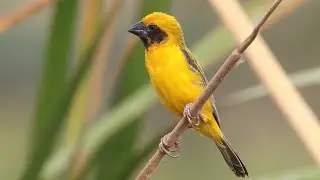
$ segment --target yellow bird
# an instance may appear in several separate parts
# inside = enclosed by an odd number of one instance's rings
[[[184,115],[188,115],[188,110],[190,103],[193,103],[202,93],[208,82],[203,71],[195,58],[186,46],[183,32],[176,18],[167,14],[159,12],[155,12],[146,16],[140,21],[130,27],[129,32],[139,37],[144,45],[145,51],[145,64],[153,86],[164,106],[181,118]],[[214,141],[228,165],[235,174],[240,177],[247,177],[248,173],[244,165],[221,131],[218,114],[212,97],[204,106],[200,112],[200,116],[201,120],[195,129],[202,135],[207,137]]]

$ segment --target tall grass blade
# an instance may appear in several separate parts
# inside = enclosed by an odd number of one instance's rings
[[[56,137],[58,133],[63,119],[55,119],[56,107],[63,88],[66,86],[67,74],[69,66],[71,47],[73,40],[74,28],[78,2],[77,0],[65,0],[55,4],[51,31],[44,61],[42,77],[38,94],[35,115],[33,122],[33,129],[31,149],[29,153],[26,168],[22,178],[26,180],[33,180],[38,179],[38,175],[41,170],[44,163],[53,150]]]
[[[134,117],[137,118],[114,135],[114,136],[104,143],[95,155],[94,161],[97,166],[95,179],[99,180],[108,178],[110,180],[116,179],[120,176],[124,176],[123,175],[122,169],[124,169],[130,161],[134,155],[133,146],[136,141],[140,129],[141,117]],[[126,64],[120,75],[120,76],[117,80],[113,102],[113,106],[118,105],[122,101],[129,95],[137,90],[144,84],[148,82],[148,77],[145,70],[144,65],[144,49],[141,44],[137,44],[137,45],[126,61]],[[155,11],[160,11],[167,12],[171,6],[171,0],[153,1],[147,0],[143,0],[139,19],[140,18],[148,13]]]

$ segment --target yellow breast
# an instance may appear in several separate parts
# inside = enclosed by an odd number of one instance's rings
[[[184,55],[178,46],[163,46],[152,47],[146,50],[146,66],[152,83],[162,103],[169,109],[179,116],[182,116],[184,107],[189,103],[193,103],[198,97],[203,90],[203,87],[196,83],[201,81],[200,77],[191,70]]]

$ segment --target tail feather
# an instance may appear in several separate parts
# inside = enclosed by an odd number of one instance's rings
[[[216,144],[221,152],[223,157],[230,168],[235,174],[236,176],[245,178],[245,177],[249,176],[246,168],[241,160],[230,144],[225,137],[222,137],[221,141],[217,142],[216,140]]]

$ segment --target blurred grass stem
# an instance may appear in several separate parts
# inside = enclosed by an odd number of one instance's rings
[[[71,146],[77,142],[77,148],[73,156],[73,160],[71,161],[68,174],[68,178],[71,180],[76,179],[77,175],[83,168],[84,164],[86,164],[87,158],[86,153],[81,150],[81,138],[82,134],[86,131],[87,127],[91,120],[87,114],[88,101],[91,96],[89,96],[89,91],[88,84],[89,78],[85,77],[81,83],[81,85],[78,90],[73,101],[68,120],[67,121],[67,145]],[[80,56],[85,52],[97,31],[100,22],[101,14],[101,5],[102,0],[84,0],[82,7],[82,14],[80,26],[80,44],[79,48]],[[78,66],[81,62],[77,62]]]
[[[266,86],[269,91],[271,96],[280,109],[287,118],[288,121],[294,129],[311,154],[315,162],[320,166],[320,127],[319,122],[315,115],[292,84],[276,58],[270,50],[261,36],[258,36],[256,40],[248,50],[246,54],[249,56],[249,63],[254,71],[256,72],[262,83]],[[232,33],[235,39],[239,42],[243,41],[248,33],[252,30],[253,25],[239,4],[236,0],[227,0],[223,1],[217,0],[210,0],[212,7],[216,9],[220,17],[227,27]]]
[[[242,89],[236,92],[229,95],[221,100],[222,105],[227,106],[235,106],[265,97],[269,95],[268,91],[265,86],[262,85],[262,84],[258,84],[253,86]],[[309,68],[302,71],[289,74],[290,81],[297,87],[301,89],[305,87],[311,87],[315,85],[319,85],[320,83],[320,67],[315,67],[313,68]]]
[[[30,150],[25,168],[25,169],[20,179],[39,179],[39,174],[42,169],[45,162],[49,157],[53,151],[66,115],[69,107],[69,100],[72,99],[72,90],[66,85],[68,81],[68,71],[70,63],[70,52],[74,44],[74,26],[76,22],[78,7],[78,0],[68,0],[64,1],[60,1],[54,5],[50,32],[42,66],[42,73],[35,105],[35,110],[33,120]]]
[[[0,17],[0,33],[4,33],[4,32],[20,22],[24,20],[34,14],[35,14],[40,11],[44,8],[58,1],[59,0],[34,0],[23,7],[2,17]]]
[[[107,67],[108,61],[108,53],[113,37],[114,28],[116,20],[116,15],[121,7],[124,0],[114,1],[106,0],[107,12],[106,14],[109,18],[105,31],[101,38],[102,38],[101,42],[94,56],[92,67],[88,76],[83,80],[82,85],[78,91],[69,119],[68,138],[69,143],[72,147],[76,140],[78,144],[78,149],[76,150],[74,159],[70,174],[69,179],[77,179],[87,164],[88,159],[88,155],[82,148],[82,137],[99,111],[102,104],[103,96],[102,98],[103,80],[103,76]],[[80,50],[81,54],[85,50],[92,40],[98,29],[101,19],[101,7],[103,0],[84,0],[84,22]]]

